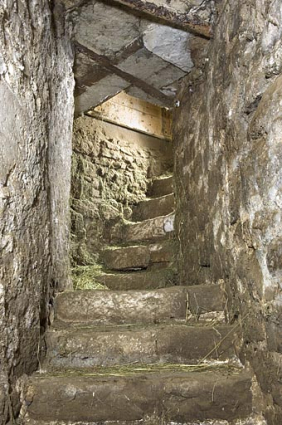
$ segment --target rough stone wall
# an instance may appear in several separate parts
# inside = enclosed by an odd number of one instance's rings
[[[49,304],[54,286],[67,284],[69,264],[66,257],[67,243],[67,214],[70,179],[71,127],[73,111],[73,99],[72,55],[68,39],[68,29],[63,29],[63,21],[57,9],[52,16],[48,0],[4,1],[0,4],[0,96],[1,100],[0,111],[0,286],[0,425],[17,416],[19,402],[14,383],[21,375],[31,373],[37,368],[40,348],[40,336],[45,329],[49,311]]]
[[[111,220],[130,219],[132,206],[145,197],[148,183],[152,177],[160,175],[171,169],[173,160],[171,143],[161,140],[88,117],[81,117],[75,120],[73,142],[72,196],[72,250],[73,264],[85,265],[95,263],[98,257],[99,251],[107,240],[107,230],[106,226]]]
[[[180,267],[183,284],[194,284],[223,281],[228,299],[228,309],[231,322],[239,321],[243,334],[240,350],[242,360],[250,364],[256,375],[263,394],[262,407],[269,425],[277,425],[282,423],[282,386],[282,295],[281,290],[282,264],[281,260],[282,244],[282,104],[282,7],[281,0],[254,0],[248,1],[232,0],[221,3],[213,41],[210,44],[205,68],[192,73],[180,95],[181,106],[176,112],[175,118],[177,210],[178,235],[181,243]]]

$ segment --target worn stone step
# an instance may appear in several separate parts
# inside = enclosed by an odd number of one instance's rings
[[[102,324],[108,325],[116,324],[154,323],[167,322],[174,320],[185,321],[189,315],[198,317],[212,311],[221,312],[223,309],[223,295],[219,285],[210,285],[213,287],[205,286],[204,288],[177,286],[161,289],[145,291],[144,290],[130,291],[107,291],[99,290],[71,291],[58,294],[55,301],[55,317],[59,320],[66,322]]]
[[[174,240],[165,240],[158,243],[143,245],[113,248],[108,248],[103,251],[101,255],[101,260],[109,270],[128,270],[145,269],[155,263],[164,263],[168,264],[173,262],[176,249],[176,244]]]
[[[122,224],[119,222],[114,224],[107,229],[107,233],[106,238],[111,244],[131,244],[135,242],[142,242],[153,241],[167,238],[173,236],[174,228],[174,214],[169,215],[157,217],[139,222],[129,222]]]
[[[173,325],[128,326],[102,327],[80,327],[72,330],[69,326],[59,329],[50,329],[46,336],[48,350],[45,364],[42,368],[83,368],[87,367],[131,364],[176,363],[194,364],[203,359],[224,361],[231,358],[235,358],[235,354],[233,341],[236,340],[235,328],[230,326],[204,327],[174,324]]]
[[[113,324],[154,323],[177,319],[184,320],[186,316],[186,307],[187,289],[184,287],[178,287],[174,287],[148,291],[92,291],[92,290],[68,292],[62,293],[57,296],[55,304],[55,314],[57,319],[68,322],[88,322],[96,324]]]
[[[160,216],[164,216],[170,214],[174,211],[174,195],[173,193],[157,198],[149,199],[142,201],[137,205],[133,209],[132,221],[141,221],[153,218]]]
[[[106,287],[111,290],[144,290],[164,288],[169,286],[178,285],[178,275],[175,269],[169,268],[164,268],[159,270],[144,271],[140,271],[132,273],[102,273],[95,278],[95,280]]]
[[[24,425],[140,425],[205,425],[266,425],[264,418],[260,415],[251,414],[251,415],[243,419],[227,421],[228,420],[207,420],[199,422],[200,421],[190,421],[183,424],[172,422],[170,420],[166,421],[155,417],[147,417],[141,421],[140,420],[134,421],[111,421],[101,422],[97,423],[85,421],[74,422],[70,423],[69,421],[51,421],[35,420],[27,417],[21,424]]]
[[[128,243],[142,241],[150,240],[154,240],[168,236],[173,234],[174,228],[174,214],[170,214],[172,215],[162,216],[150,219],[135,223],[129,223],[123,226],[123,231],[122,240]]]
[[[173,181],[173,176],[167,176],[169,177],[164,177],[153,180],[153,181],[150,185],[147,192],[147,195],[151,197],[158,197],[173,193],[174,192]]]
[[[227,420],[242,419],[251,414],[252,401],[251,386],[251,380],[248,373],[229,368],[212,368],[198,367],[195,372],[190,372],[191,368],[171,367],[167,369],[157,366],[154,371],[152,367],[141,370],[141,368],[92,369],[84,373],[63,373],[56,375],[41,375],[35,376],[27,383],[23,396],[23,424],[29,424],[33,421],[62,421],[70,424],[77,423],[105,424],[109,421],[131,423],[130,421],[139,421],[143,423],[151,417],[152,424],[174,423],[181,424],[198,421],[213,420]]]
[[[120,290],[142,290],[157,289],[180,284],[177,270],[174,264],[164,262],[162,263],[158,263],[151,263],[148,269],[136,270],[132,271],[128,270],[120,271],[111,270],[111,271],[95,265],[91,266],[79,266],[72,270],[72,279],[75,290],[84,290],[88,289],[95,290],[101,289]],[[156,261],[159,254],[156,250],[153,254]]]

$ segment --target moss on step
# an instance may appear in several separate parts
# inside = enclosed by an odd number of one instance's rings
[[[110,289],[105,285],[101,284],[97,279],[97,277],[103,274],[101,265],[91,265],[89,266],[78,266],[72,269],[72,279],[74,290],[87,290],[91,289],[104,290]]]

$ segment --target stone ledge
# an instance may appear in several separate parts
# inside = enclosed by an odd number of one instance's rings
[[[240,418],[246,418],[251,412],[252,397],[251,392],[251,379],[247,373],[236,370],[232,371],[227,368],[219,370],[214,369],[198,372],[184,372],[178,367],[167,369],[156,367],[154,372],[146,373],[146,369],[137,372],[132,368],[124,372],[119,369],[115,372],[104,368],[99,370],[90,370],[87,374],[76,373],[60,374],[56,376],[49,375],[34,377],[30,382],[27,389],[28,399],[26,400],[27,414],[23,423],[28,425],[30,420],[84,422],[127,421],[140,421],[149,416],[155,416],[157,424],[161,423],[162,418],[166,422],[186,423],[190,421],[202,421],[211,419],[231,421]]]
[[[175,244],[173,240],[165,240],[158,243],[145,245],[128,246],[126,247],[109,248],[104,250],[101,255],[102,260],[108,269],[115,270],[124,270],[147,269],[150,265],[157,264],[168,264],[174,262],[175,248],[174,250]],[[134,273],[131,278],[134,280],[136,273]]]
[[[104,366],[133,364],[174,363],[195,364],[203,359],[224,361],[235,357],[233,342],[235,337],[232,326],[206,327],[173,324],[171,325],[127,326],[120,326],[108,329],[104,327],[80,327],[54,330],[50,329],[47,335],[47,344],[48,348],[47,359],[44,365],[43,369],[84,368],[96,366]]]
[[[187,305],[187,288],[174,286],[176,287],[147,291],[99,291],[91,290],[68,292],[61,293],[56,297],[55,304],[55,315],[58,320],[70,322],[101,324],[108,324],[155,323],[174,320],[185,320]]]
[[[140,221],[154,218],[160,216],[164,216],[173,213],[174,209],[174,195],[173,193],[157,198],[151,199],[147,199],[143,201],[139,202],[139,203],[133,210],[133,215],[132,217],[133,221]]]

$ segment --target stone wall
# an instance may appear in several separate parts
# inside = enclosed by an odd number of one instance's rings
[[[282,372],[282,295],[281,290],[282,264],[281,260],[282,240],[282,78],[282,6],[280,0],[255,0],[249,1],[232,0],[221,2],[214,37],[209,46],[208,59],[204,68],[191,73],[180,95],[181,106],[175,113],[175,128],[176,154],[177,220],[178,234],[181,244],[180,267],[183,284],[211,283],[221,281],[224,285],[228,300],[229,321],[239,324],[243,332],[240,353],[243,362],[251,365],[263,394],[262,408],[269,425],[277,425],[282,423],[282,392],[281,388]]]
[[[16,379],[23,375],[31,373],[37,368],[40,349],[40,337],[46,327],[53,290],[59,282],[61,287],[68,283],[67,236],[68,219],[67,215],[70,179],[71,125],[73,110],[73,96],[72,55],[68,40],[68,29],[64,29],[59,10],[54,11],[56,18],[51,14],[48,0],[26,0],[19,2],[3,1],[0,6],[0,96],[1,100],[0,113],[0,274],[0,425],[17,416],[19,401],[15,388]]]
[[[86,116],[76,119],[74,126],[73,150],[72,189],[72,252],[73,264],[85,265],[96,263],[100,249],[107,240],[107,226],[109,222],[121,219],[130,219],[132,205],[145,198],[148,183],[152,177],[160,175],[171,169],[173,160],[171,143],[92,118]]]

